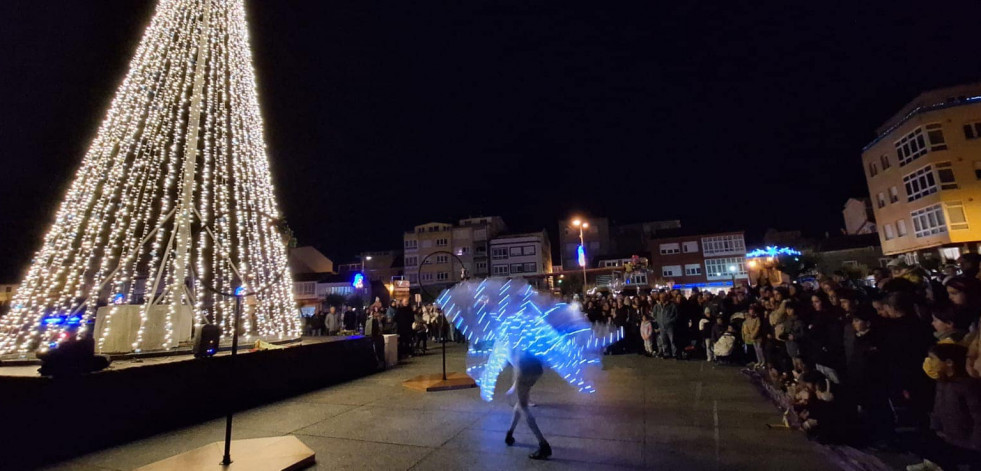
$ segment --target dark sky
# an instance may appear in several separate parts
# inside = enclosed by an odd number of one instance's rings
[[[696,2],[497,1],[249,0],[248,6],[266,133],[280,205],[302,244],[313,244],[340,262],[359,251],[400,247],[401,231],[423,222],[496,214],[517,230],[556,229],[556,220],[578,211],[626,222],[680,218],[687,224],[720,229],[744,229],[757,236],[768,227],[823,232],[841,227],[840,209],[847,197],[867,194],[858,156],[878,125],[923,89],[979,80],[977,18],[981,17],[981,2],[736,1]],[[2,0],[0,12],[0,282],[17,278],[30,258],[102,118],[154,7],[150,0]]]

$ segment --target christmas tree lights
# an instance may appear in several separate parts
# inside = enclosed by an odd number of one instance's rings
[[[106,315],[105,326],[95,340],[100,346],[111,333],[113,316],[124,305],[140,305],[140,325],[132,350],[141,351],[148,324],[163,322],[165,335],[162,348],[175,348],[174,323],[179,310],[189,307],[198,321],[219,323],[225,338],[231,334],[234,301],[213,291],[228,293],[244,282],[260,291],[243,304],[244,335],[270,340],[299,337],[300,323],[287,267],[286,248],[276,226],[279,217],[266,152],[243,0],[161,0],[99,129],[71,183],[51,225],[22,280],[9,313],[0,320],[0,353],[25,355],[39,348],[56,348],[59,343],[78,335],[89,335],[94,315]],[[43,321],[80,318],[78,323]]]

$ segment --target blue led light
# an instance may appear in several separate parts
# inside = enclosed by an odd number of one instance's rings
[[[352,285],[355,289],[363,289],[364,287],[364,275],[361,273],[355,273],[353,278]]]
[[[768,257],[773,258],[786,255],[787,256],[797,256],[801,255],[801,252],[789,247],[782,247],[768,246],[764,248],[754,250],[746,254],[746,258],[759,258]]]
[[[599,365],[603,348],[623,338],[622,328],[611,332],[608,328],[592,326],[577,307],[558,302],[546,295],[538,293],[522,280],[507,280],[492,279],[479,282],[463,282],[444,292],[437,298],[437,303],[450,321],[471,341],[467,359],[467,372],[477,383],[481,390],[481,397],[488,401],[492,400],[497,377],[515,355],[520,352],[535,356],[581,392],[592,393],[596,391],[587,376],[587,365]],[[456,306],[468,306],[464,310]]]
[[[236,288],[234,292],[235,296],[243,296],[245,293],[245,287],[244,285]]]
[[[582,267],[586,266],[586,258],[585,253],[584,246],[580,244],[577,248],[577,252],[578,262],[579,266]]]

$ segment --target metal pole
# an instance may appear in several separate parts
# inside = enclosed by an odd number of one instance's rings
[[[232,336],[232,344],[231,357],[228,368],[230,376],[233,376],[233,358],[237,355],[238,339],[238,332],[241,314],[241,295],[236,295],[235,313]],[[226,467],[231,464],[230,449],[232,427],[233,413],[231,408],[226,417],[225,439],[224,446],[224,455],[221,464]]]
[[[586,263],[582,264],[583,284],[583,298],[582,303],[585,304],[586,290],[587,286]],[[580,244],[583,249],[584,254],[585,252],[584,237],[582,225],[579,226],[580,238]],[[584,262],[587,261],[584,256]]]

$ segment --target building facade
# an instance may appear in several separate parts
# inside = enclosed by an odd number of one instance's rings
[[[415,226],[412,231],[405,232],[403,238],[405,276],[412,287],[438,285],[448,285],[460,281],[465,274],[476,277],[485,277],[490,274],[489,253],[489,242],[499,234],[506,231],[506,226],[501,218],[496,216],[464,219],[457,224],[434,222]]]
[[[651,258],[650,264],[651,276],[656,277],[654,285],[671,286],[681,289],[731,287],[736,280],[748,280],[745,260],[746,248],[744,232],[739,231],[705,234],[683,235],[677,230],[678,234],[666,235],[652,241],[650,246]]]
[[[537,232],[516,234],[501,235],[490,241],[490,252],[491,276],[500,277],[528,277],[534,280],[540,280],[531,283],[542,289],[551,289],[551,278],[538,276],[552,274],[552,259],[550,242],[546,231],[542,230]]]
[[[862,160],[883,252],[887,255],[905,254],[914,261],[923,252],[937,253],[941,258],[956,259],[963,250],[977,251],[981,235],[981,84],[971,84],[929,91],[922,94],[903,108],[877,130],[877,137],[863,149]]]
[[[870,234],[877,232],[871,201],[866,198],[849,198],[845,204],[842,213],[845,225],[845,234],[850,235]]]

